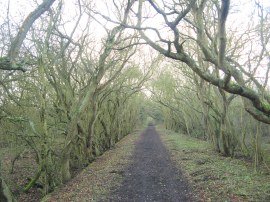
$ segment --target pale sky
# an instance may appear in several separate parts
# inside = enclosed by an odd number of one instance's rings
[[[36,7],[38,2],[39,4],[43,0],[0,0],[0,25],[2,24],[1,22],[5,21],[7,17],[8,1],[10,4],[10,8],[9,17],[12,23],[17,27],[21,24],[23,19]],[[231,0],[231,4],[237,4],[239,5],[231,10],[237,9],[240,12],[230,13],[228,21],[227,26],[235,26],[238,30],[245,26],[249,23],[248,16],[250,12],[254,9],[254,0],[241,0],[235,1]],[[65,20],[70,20],[69,26],[66,26],[67,30],[74,26],[73,18],[77,16],[74,6],[73,2],[78,2],[75,0],[63,0],[65,4],[64,11],[65,15],[64,16]],[[97,42],[103,36],[105,32],[103,28],[98,24],[92,21],[89,29],[94,30],[95,37],[97,37]],[[107,15],[107,9],[105,5],[107,3],[109,8],[111,4],[111,0],[95,0],[96,3],[99,10],[101,10],[103,14]],[[270,0],[258,0],[264,7],[268,7],[268,12],[270,9]],[[151,22],[153,26],[158,26],[159,22],[158,22],[160,18],[155,17]],[[81,25],[85,27],[85,23],[83,24],[83,20]],[[53,4],[56,6],[58,1]],[[109,22],[106,26],[110,26]],[[164,34],[166,35],[166,31]]]
[[[22,19],[33,10],[34,6],[35,8],[37,4],[36,2],[40,3],[43,0],[0,0],[0,24],[2,24],[1,21],[5,20],[7,15],[7,12],[8,2],[10,2],[10,13],[9,11],[10,18],[13,22],[17,23],[21,23]],[[243,21],[243,23],[245,23],[246,18],[254,7],[254,3],[250,3],[255,1],[253,0],[239,0],[237,1],[231,1],[231,4],[237,4],[240,6],[236,9],[239,9],[239,13],[231,15],[230,18],[235,18],[231,20],[234,20]],[[73,0],[64,0],[64,2],[66,6],[64,12],[68,14],[64,17],[70,20],[72,20],[76,15],[72,1],[73,2],[77,2]],[[101,10],[105,15],[107,12],[106,6],[104,4],[104,3],[110,5],[107,3],[112,1],[110,0],[96,0],[98,9]],[[266,11],[270,12],[270,0],[255,0],[261,3],[266,9]],[[54,4],[55,5],[57,4],[57,0]]]
[[[36,6],[42,2],[42,0],[0,0],[0,25],[7,20],[7,15],[8,1],[10,6],[9,18],[16,27],[20,26],[23,20]],[[254,10],[254,0],[241,0],[235,1],[231,0],[231,5],[238,5],[232,9],[231,8],[231,13],[228,20],[227,26],[233,26],[239,30],[243,27],[243,31],[246,29],[244,27],[251,23],[248,19],[250,12]],[[64,16],[65,20],[70,20],[69,26],[66,26],[67,30],[74,26],[73,18],[77,16],[74,6],[73,2],[78,2],[75,0],[63,0],[65,4],[64,11],[65,15]],[[92,21],[90,27],[94,35],[93,35],[97,42],[96,46],[99,47],[99,43],[101,43],[101,38],[105,32],[103,28],[98,24]],[[112,0],[95,0],[98,9],[101,10],[104,15],[107,15],[107,9],[105,4],[111,5]],[[265,11],[270,13],[270,0],[255,0],[266,8]],[[153,26],[158,26],[159,22],[159,17],[151,20]],[[82,27],[86,24],[82,22]],[[53,4],[56,6],[58,1]],[[237,10],[237,13],[232,11]],[[108,22],[107,26],[110,26]],[[163,33],[166,35],[166,32]]]

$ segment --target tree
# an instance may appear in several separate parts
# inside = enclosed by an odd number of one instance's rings
[[[252,67],[250,72],[246,70],[246,64],[241,64],[237,55],[239,49],[238,44],[245,33],[236,38],[232,39],[228,33],[234,32],[227,27],[230,5],[230,0],[214,1],[181,1],[177,3],[173,1],[171,4],[162,1],[159,3],[151,0],[145,1],[140,0],[137,6],[137,24],[127,24],[123,22],[116,22],[126,27],[139,30],[141,37],[153,48],[167,57],[185,64],[204,80],[230,93],[239,95],[244,98],[245,108],[255,119],[266,123],[270,123],[269,97],[264,87],[255,77],[256,69],[260,66],[262,66],[261,62],[266,59],[269,54],[267,44],[270,36],[265,32],[258,31],[255,36],[256,40],[261,39],[258,53],[256,61],[250,61],[249,63]],[[154,18],[144,12],[147,7],[156,15],[160,16],[163,20],[163,24],[170,34],[165,36],[158,26],[154,27],[150,24],[157,25],[151,22]],[[263,17],[258,27],[268,27],[269,17],[267,13],[261,11]],[[190,43],[195,43],[198,47],[199,52],[194,52],[185,45]],[[198,61],[200,57],[208,68],[207,70],[202,69]],[[218,70],[219,74],[212,73],[213,68]],[[155,34],[154,38],[149,36],[150,31]],[[250,42],[246,41],[245,47],[249,46]],[[230,40],[234,40],[234,47]],[[269,81],[266,76],[265,82]],[[254,51],[250,51],[255,55]],[[267,76],[269,71],[267,70]]]
[[[0,59],[0,69],[3,70],[19,70],[25,72],[26,70],[23,66],[25,61],[17,62],[16,62],[18,58],[20,49],[27,34],[30,29],[35,21],[44,13],[49,10],[52,5],[55,1],[56,0],[44,0],[39,6],[26,17],[15,37],[11,42],[9,48],[7,52],[7,56],[2,56]]]
[[[48,10],[48,15],[44,16],[27,31],[29,37],[24,39],[24,44],[18,49],[31,65],[31,69],[24,73],[17,71],[2,71],[6,74],[1,75],[1,86],[5,91],[1,92],[1,117],[0,124],[4,135],[13,134],[14,140],[9,139],[17,148],[19,143],[24,151],[29,151],[36,159],[32,166],[34,172],[24,189],[25,193],[38,183],[43,189],[43,194],[50,192],[59,184],[70,179],[74,168],[81,169],[103,152],[133,130],[138,120],[136,116],[140,109],[139,96],[137,97],[144,83],[149,77],[151,71],[141,72],[139,64],[146,65],[134,57],[138,46],[138,34],[134,32],[126,32],[122,26],[108,27],[104,26],[104,35],[96,37],[91,25],[93,18],[97,21],[94,10],[89,3],[78,0],[75,7],[76,15],[75,21],[72,28],[63,12],[64,7],[63,2]],[[121,8],[127,10],[128,5],[123,4]],[[122,17],[127,16],[126,12]],[[19,138],[20,143],[16,142]]]

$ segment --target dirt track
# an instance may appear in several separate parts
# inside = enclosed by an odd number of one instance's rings
[[[135,148],[133,156],[133,161],[127,170],[124,171],[125,178],[119,189],[113,193],[111,195],[106,201],[115,201],[119,202],[123,201],[127,202],[132,201],[140,202],[157,201],[171,201],[175,202],[179,201],[183,202],[190,201],[194,201],[189,194],[188,184],[181,172],[176,169],[160,139],[154,127],[155,126],[149,126],[143,133]]]

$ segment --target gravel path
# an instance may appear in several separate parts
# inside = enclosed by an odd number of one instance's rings
[[[113,193],[111,195],[106,201],[124,202],[139,202],[158,201],[189,202],[193,201],[189,193],[189,187],[187,182],[181,172],[175,168],[174,163],[172,162],[168,153],[161,141],[159,136],[156,131],[154,126],[149,126],[143,133],[135,148],[133,156],[133,161],[127,170],[124,171],[125,178],[120,188]]]

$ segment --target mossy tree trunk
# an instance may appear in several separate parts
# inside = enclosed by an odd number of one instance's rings
[[[219,149],[222,154],[226,156],[233,156],[235,148],[238,144],[238,140],[234,137],[235,135],[229,119],[228,118],[228,113],[229,107],[232,101],[236,96],[234,95],[227,97],[225,91],[219,88],[218,90],[221,97],[222,107],[219,113],[219,134],[217,134]]]
[[[0,160],[0,201],[3,202],[14,202],[18,201],[14,198],[12,193],[5,181],[3,175],[2,177],[1,162],[1,158]]]
[[[254,170],[257,172],[259,168],[260,163],[263,161],[263,157],[261,141],[262,129],[262,123],[260,122],[258,122],[256,128],[256,133],[253,141],[254,143],[253,150],[254,148]]]

